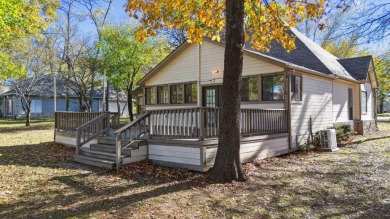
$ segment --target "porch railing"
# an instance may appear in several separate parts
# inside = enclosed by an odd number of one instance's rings
[[[77,127],[78,127],[98,117],[107,113],[109,113],[107,112],[55,112],[55,130],[58,131],[72,132],[76,132]],[[115,129],[121,128],[120,127],[120,122],[119,117],[120,117],[119,113],[117,113],[109,112],[110,115],[109,117],[110,123],[110,128]]]
[[[118,170],[121,163],[122,149],[127,148],[125,147],[131,146],[132,142],[148,132],[150,130],[148,130],[146,125],[149,114],[150,113],[146,112],[138,117],[137,119],[115,131],[116,147],[115,151],[116,155],[116,170]]]
[[[150,114],[148,122],[150,130],[150,136],[159,136],[175,138],[196,138],[201,139],[217,137],[219,132],[220,114],[220,108],[202,107],[198,107],[194,108],[175,109],[161,110],[154,110],[148,111]],[[279,109],[268,110],[258,109],[241,109],[240,119],[241,119],[240,131],[243,136],[248,136],[266,134],[287,132],[287,110]]]
[[[79,155],[80,151],[80,149],[83,145],[96,138],[104,134],[109,135],[110,131],[110,115],[109,113],[105,113],[80,126],[76,128],[76,155]]]

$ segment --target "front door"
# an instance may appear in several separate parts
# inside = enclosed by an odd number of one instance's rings
[[[348,88],[348,116],[349,120],[353,120],[353,90],[350,88]]]
[[[220,105],[220,86],[209,86],[207,87],[203,87],[203,106],[208,107],[219,107]]]

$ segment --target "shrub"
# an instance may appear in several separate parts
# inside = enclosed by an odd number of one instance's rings
[[[299,145],[299,150],[306,153],[307,152],[311,151],[312,150],[317,146],[311,142],[310,143],[306,143],[306,144]]]
[[[334,127],[336,131],[336,135],[337,143],[339,144],[343,142],[348,141],[353,133],[351,126],[347,124],[343,124],[341,125],[337,125]]]

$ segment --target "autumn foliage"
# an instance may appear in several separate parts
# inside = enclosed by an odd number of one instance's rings
[[[188,37],[188,42],[201,42],[204,36],[220,41],[220,33],[224,30],[226,24],[225,15],[225,1],[217,0],[179,0],[175,1],[165,0],[146,1],[142,0],[128,0],[127,10],[130,16],[140,21],[141,25],[136,32],[137,37],[141,40],[145,40],[148,35],[155,36],[160,28],[173,28],[185,30]],[[287,50],[295,49],[294,38],[288,34],[288,30],[306,19],[314,19],[323,15],[324,11],[324,0],[285,0],[283,4],[275,0],[247,0],[245,3],[245,28],[247,33],[246,38],[257,50],[269,50],[271,41],[276,41],[282,44]]]

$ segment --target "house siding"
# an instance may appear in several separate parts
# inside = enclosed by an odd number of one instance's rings
[[[186,48],[166,65],[147,80],[145,82],[145,87],[165,84],[171,84],[189,82],[199,81],[199,75],[198,68],[199,61],[197,44],[191,44]],[[201,90],[202,86],[215,85],[222,85],[224,54],[224,48],[214,43],[204,41],[200,46],[200,80]],[[276,73],[284,71],[284,68],[244,54],[243,67],[243,76],[259,75],[264,74]],[[284,109],[284,102],[270,102],[266,103],[257,101],[259,102],[243,102],[241,107],[247,109]],[[145,110],[170,109],[174,108],[176,109],[192,107],[198,106],[195,104],[165,104],[161,105],[146,105]],[[212,73],[216,69],[218,73]],[[202,103],[198,103],[199,107]]]
[[[357,107],[359,100],[357,97],[357,93],[355,88],[354,90],[354,85],[351,83],[347,83],[340,81],[334,81],[333,86],[333,121],[336,123],[345,122],[349,121],[348,106],[348,89],[350,88],[352,89],[354,98],[353,99],[353,118],[356,118],[358,114],[357,113]]]
[[[196,81],[198,80],[198,75],[197,66],[198,62],[197,51],[197,44],[191,44],[166,65],[157,73],[150,78],[146,81],[146,86],[149,86],[163,84],[179,83],[183,82]]]
[[[302,81],[302,101],[293,101],[291,104],[291,129],[292,143],[291,141],[292,148],[296,148],[298,144],[306,143],[308,138],[310,129],[309,125],[311,117],[312,125],[312,129],[313,133],[321,129],[325,129],[333,124],[332,111],[332,80],[303,74]]]
[[[374,108],[373,103],[374,105],[373,97],[374,99],[372,90],[371,85],[370,83],[360,84],[362,92],[363,91],[366,91],[367,93],[367,113],[364,113],[364,115],[362,111],[361,119],[364,120],[373,120],[374,118],[374,114],[373,110]],[[358,106],[361,107],[361,106],[362,105]]]
[[[215,44],[210,42],[205,41],[201,46],[201,76],[202,84],[222,83],[224,60],[224,47]],[[284,71],[284,68],[278,66],[250,56],[244,54],[243,65],[243,70],[242,75],[245,76],[264,74],[271,73],[275,73]],[[218,73],[214,74],[211,72],[218,69]]]

